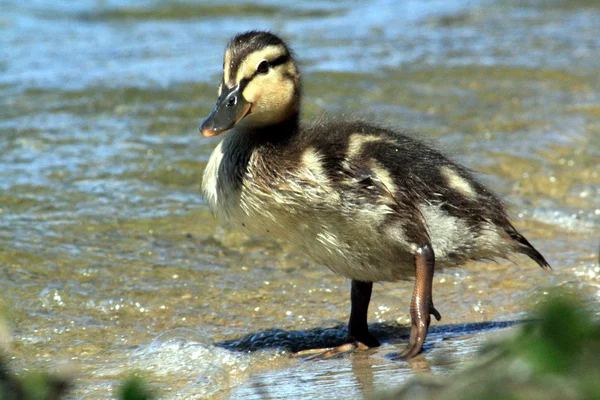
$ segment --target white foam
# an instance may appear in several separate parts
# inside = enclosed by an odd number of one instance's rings
[[[213,396],[222,390],[236,385],[235,381],[244,379],[244,372],[250,367],[253,357],[246,353],[239,353],[216,347],[207,340],[208,335],[187,328],[179,328],[164,332],[156,338],[147,346],[136,351],[130,359],[130,368],[137,369],[146,374],[148,379],[156,378],[160,381],[164,378],[168,378],[168,388],[162,383],[161,397],[180,399],[199,399]]]

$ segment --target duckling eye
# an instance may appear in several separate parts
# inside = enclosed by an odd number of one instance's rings
[[[264,60],[260,62],[257,68],[257,72],[260,74],[264,74],[268,73],[270,66],[268,61]]]

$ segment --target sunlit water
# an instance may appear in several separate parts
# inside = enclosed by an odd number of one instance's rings
[[[600,240],[600,8],[592,1],[428,1],[316,2],[294,5],[272,1],[226,5],[129,1],[5,1],[0,1],[0,283],[13,337],[8,353],[14,370],[54,369],[66,364],[77,371],[72,398],[113,398],[122,379],[138,370],[162,396],[174,398],[356,398],[397,387],[417,373],[447,374],[470,359],[483,341],[522,320],[554,285],[583,294],[596,314],[600,290],[599,246]],[[306,95],[306,118],[325,113],[366,115],[383,124],[420,131],[468,167],[484,173],[481,178],[509,202],[515,223],[555,267],[547,274],[527,259],[472,264],[463,269],[435,275],[434,298],[443,321],[434,322],[425,354],[410,363],[394,359],[407,341],[411,283],[388,283],[375,285],[369,321],[384,344],[379,349],[331,360],[305,361],[289,358],[290,352],[314,344],[334,344],[342,338],[349,311],[349,283],[282,244],[244,237],[215,223],[199,193],[201,174],[216,140],[203,139],[196,128],[214,104],[224,46],[231,36],[243,30],[271,28],[287,37],[301,61]]]

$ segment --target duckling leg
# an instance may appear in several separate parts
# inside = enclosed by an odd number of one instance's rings
[[[325,359],[356,350],[366,350],[372,347],[376,347],[380,345],[379,341],[369,333],[367,322],[367,313],[372,291],[372,282],[365,282],[353,280],[351,288],[351,312],[348,327],[348,338],[347,343],[340,346],[320,349],[311,349],[298,352],[294,354],[294,357],[311,356],[307,359],[314,359],[316,358]]]
[[[351,289],[351,312],[348,327],[348,342],[353,343],[361,343],[369,347],[377,347],[381,345],[378,340],[369,333],[367,322],[367,318],[368,308],[371,296],[373,283],[354,280],[353,279]]]
[[[423,347],[430,323],[430,317],[431,313],[438,321],[442,318],[440,314],[434,307],[432,297],[432,286],[435,262],[435,258],[433,250],[429,243],[417,249],[415,256],[415,270],[416,276],[414,289],[410,307],[411,319],[412,327],[408,346],[400,355],[401,358],[408,359],[412,358],[419,354]]]

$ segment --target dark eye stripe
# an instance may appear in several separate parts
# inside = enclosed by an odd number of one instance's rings
[[[290,57],[288,53],[279,57],[272,61],[269,61],[269,67],[272,68],[285,63],[289,61]],[[244,78],[242,81],[246,79],[249,80],[247,81],[252,80],[255,76],[259,74],[260,73],[256,70],[250,78]]]
[[[290,55],[286,54],[281,56],[270,62],[269,63],[270,68],[278,66],[284,64],[290,60]],[[242,78],[240,82],[239,81],[240,90],[244,91],[244,89],[247,85],[255,76],[259,75],[258,71],[255,71],[251,77],[247,78]],[[223,87],[227,87],[226,85]]]
[[[274,67],[285,63],[290,60],[290,55],[288,54],[284,54],[286,55],[283,55],[270,62],[269,63],[271,67]]]

